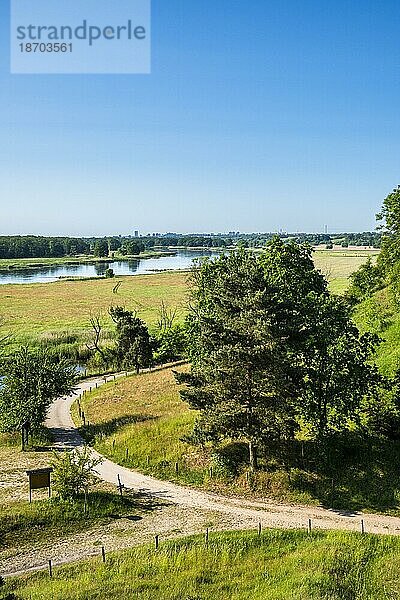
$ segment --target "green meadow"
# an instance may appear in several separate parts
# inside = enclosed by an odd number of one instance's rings
[[[184,315],[188,289],[187,280],[187,273],[171,272],[129,277],[117,277],[113,279],[69,280],[43,284],[9,284],[0,286],[0,302],[1,332],[12,332],[14,345],[28,343],[33,344],[44,343],[77,353],[85,344],[90,333],[90,316],[101,315],[105,334],[109,334],[112,327],[107,313],[110,306],[118,304],[130,310],[137,310],[140,316],[151,326],[156,322],[160,306],[163,301],[168,307],[177,311],[177,316],[182,319]],[[317,250],[314,255],[316,265],[328,279],[331,289],[336,293],[343,293],[348,285],[348,277],[373,253],[359,250],[341,251],[329,251]],[[120,283],[119,289],[115,292],[116,283]]]
[[[104,565],[100,557],[77,564],[55,569],[51,579],[46,571],[10,580],[5,584],[3,598],[39,600],[85,600],[91,598],[106,600],[110,598],[152,600],[158,598],[164,600],[306,600],[385,600],[398,598],[400,594],[400,538],[335,532],[314,532],[310,534],[303,531],[268,530],[260,535],[251,532],[211,533],[207,544],[203,535],[161,543],[157,551],[153,546],[140,546],[127,551],[108,555]]]
[[[105,338],[109,335],[113,325],[107,311],[111,305],[120,305],[130,310],[137,310],[141,317],[151,326],[156,322],[162,301],[170,308],[176,309],[178,317],[183,318],[187,288],[187,275],[183,273],[159,273],[161,274],[110,279],[73,280],[42,284],[4,285],[0,286],[0,299],[1,333],[11,332],[13,345],[24,344],[45,344],[73,357],[86,350],[86,343],[91,333],[90,320],[91,316],[99,316],[103,326]],[[119,283],[119,288],[114,287]]]

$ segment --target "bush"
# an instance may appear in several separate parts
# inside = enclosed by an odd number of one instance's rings
[[[60,453],[54,453],[52,464],[54,470],[53,475],[53,488],[62,499],[74,498],[82,493],[87,493],[90,486],[94,484],[96,480],[94,470],[97,465],[101,464],[103,458],[95,458],[88,446],[86,446],[81,449],[77,449],[70,452]]]
[[[181,324],[172,326],[169,330],[159,333],[156,343],[157,343],[157,350],[154,357],[156,363],[161,364],[181,359],[185,356],[186,352],[187,340],[185,327]]]

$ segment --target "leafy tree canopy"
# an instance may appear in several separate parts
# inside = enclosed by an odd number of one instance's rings
[[[215,260],[205,260],[194,269],[192,275],[192,295],[188,325],[192,363],[191,372],[177,375],[178,381],[187,385],[181,394],[192,408],[201,411],[195,434],[206,439],[234,438],[248,441],[250,462],[256,467],[256,449],[272,439],[294,437],[300,417],[323,433],[331,426],[339,427],[347,417],[355,411],[363,395],[368,392],[374,375],[365,364],[373,348],[373,341],[366,337],[362,339],[352,323],[345,303],[329,294],[326,280],[314,267],[310,246],[274,239],[267,246],[264,252],[258,255],[240,248]],[[346,401],[346,388],[352,385],[350,406]]]
[[[18,431],[25,422],[29,422],[33,430],[37,430],[45,419],[47,410],[53,400],[60,396],[69,394],[73,391],[76,380],[76,367],[66,360],[58,360],[46,350],[33,350],[23,347],[11,356],[4,362],[3,369],[4,378],[0,390],[0,426],[3,431]]]
[[[121,365],[127,367],[134,366],[138,373],[141,368],[150,366],[152,362],[154,342],[149,333],[146,323],[139,318],[134,312],[128,311],[121,307],[117,306],[110,309],[110,315],[116,325],[117,340],[116,351],[116,355]]]
[[[377,215],[377,220],[382,222],[380,228],[383,232],[382,250],[379,257],[379,263],[387,274],[389,274],[394,265],[400,261],[400,185],[385,198],[381,211]]]

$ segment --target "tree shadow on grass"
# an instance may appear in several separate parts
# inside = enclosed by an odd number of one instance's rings
[[[126,519],[132,521],[138,521],[142,519],[144,513],[148,513],[159,509],[168,503],[158,498],[144,494],[134,490],[125,488],[122,496],[116,493],[92,491],[89,497],[89,502],[98,506],[110,506],[110,510],[106,515],[112,519]]]
[[[88,530],[97,525],[110,523],[116,520],[127,520],[133,522],[142,520],[146,515],[167,505],[165,501],[126,490],[122,497],[117,493],[99,490],[95,490],[88,493],[85,503],[85,497],[81,495],[69,500],[64,500],[54,497],[29,504],[24,502],[16,503],[12,509],[0,514],[0,549],[19,548],[33,542],[42,541],[48,543],[72,534]]]
[[[355,434],[348,434],[344,436],[335,436],[321,443],[295,441],[280,448],[275,448],[275,459],[285,466],[288,475],[290,488],[294,491],[306,494],[318,500],[322,505],[346,514],[363,510],[394,512],[400,512],[400,442],[371,437],[365,437]]]

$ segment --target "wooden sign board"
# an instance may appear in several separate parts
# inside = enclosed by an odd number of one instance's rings
[[[47,488],[49,489],[49,498],[51,495],[51,472],[54,470],[51,468],[43,468],[45,469],[30,470],[26,472],[29,477],[29,481],[30,503],[32,499],[32,490]]]

